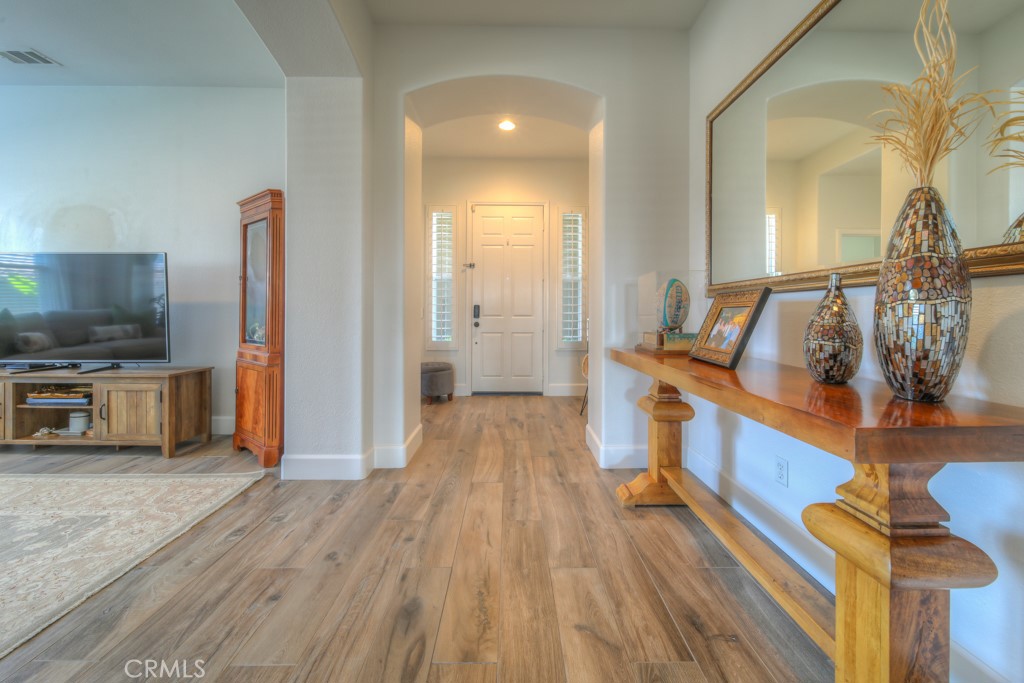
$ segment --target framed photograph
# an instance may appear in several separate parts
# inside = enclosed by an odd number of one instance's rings
[[[732,369],[736,367],[753,329],[771,291],[769,287],[764,288],[719,294],[715,298],[704,321],[691,350],[690,355],[699,359]]]

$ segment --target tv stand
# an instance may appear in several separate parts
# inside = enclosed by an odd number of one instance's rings
[[[26,376],[13,371],[0,371],[0,445],[63,446],[159,446],[164,457],[174,457],[177,442],[197,438],[206,443],[211,439],[211,367],[176,368],[165,367],[160,369],[96,369],[87,380],[72,368],[39,369],[37,374]],[[54,387],[91,387],[93,397],[87,406],[69,402],[43,405],[27,403],[28,394]],[[88,411],[93,429],[81,435],[33,436],[43,427],[67,429],[71,411]]]
[[[123,367],[121,363],[111,363],[111,364],[83,370],[80,370],[77,374],[79,375],[95,373],[110,370],[117,370]]]

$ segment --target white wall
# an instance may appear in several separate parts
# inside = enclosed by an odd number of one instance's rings
[[[790,161],[767,161],[766,166],[766,207],[777,210],[777,233],[776,237],[777,269],[783,273],[793,272],[799,262],[801,249],[816,248],[817,235],[804,236],[800,234],[799,214],[797,208],[800,204],[797,199],[797,177],[798,163]]]
[[[286,236],[285,451],[282,461],[282,478],[293,479],[364,478],[373,467],[364,427],[370,406],[356,397],[363,395],[372,379],[365,363],[361,362],[367,323],[364,317],[365,277],[363,214],[363,82],[362,78],[290,77],[287,81],[288,182]],[[323,401],[325,387],[348,396],[335,401]]]
[[[377,410],[387,411],[382,415],[375,414],[375,423],[385,423],[384,419],[396,414],[416,417],[406,423],[409,431],[395,432],[384,430],[375,432],[376,443],[395,443],[388,465],[398,467],[403,466],[414,454],[422,439],[422,430],[419,420],[420,398],[420,357],[422,353],[424,337],[422,307],[425,284],[424,278],[423,205],[423,129],[409,117],[405,117],[403,155],[405,191],[398,201],[404,205],[403,230],[397,241],[385,239],[380,243],[400,259],[403,277],[391,282],[402,285],[404,306],[398,306],[391,315],[384,315],[382,322],[386,330],[392,319],[404,319],[398,356],[385,356],[376,368],[387,377],[396,368],[401,370],[400,389],[393,398],[383,391],[378,393]]]
[[[603,114],[598,123],[590,131],[588,143],[589,175],[589,219],[590,223],[588,253],[588,307],[590,326],[588,383],[590,387],[605,386],[604,371],[611,363],[595,362],[604,358],[602,344],[603,336],[595,338],[595,332],[605,330],[605,269],[598,266],[607,260],[606,215],[607,177],[605,147],[605,126]],[[601,414],[604,401],[599,392],[588,392],[588,414]],[[605,460],[593,426],[594,420],[588,427],[588,446],[597,454],[599,462]],[[646,444],[646,440],[641,438],[637,442]]]
[[[373,36],[374,34],[373,21],[366,3],[362,0],[330,0],[330,4],[344,37],[344,41],[351,52],[361,75],[365,78],[369,78],[372,73]],[[293,12],[294,1],[284,6]]]
[[[285,188],[285,90],[281,89],[114,87],[7,87],[0,89],[0,139],[5,163],[0,166],[0,244],[4,250],[166,251],[168,255],[172,363],[176,365],[213,365],[213,429],[226,435],[234,431],[234,359],[237,342],[239,248],[239,200],[267,188]]]
[[[1024,651],[1020,647],[1020,635],[1024,630],[1024,533],[1020,521],[1024,515],[1024,465],[1018,464],[949,465],[932,480],[931,491],[952,516],[951,531],[982,547],[996,562],[1001,576],[987,588],[952,591],[953,680],[965,683],[1019,679],[1024,667]],[[847,462],[696,399],[696,417],[688,429],[687,465],[826,585],[834,585],[831,554],[803,529],[798,515],[807,504],[835,499],[834,487],[848,479],[853,471]],[[704,181],[704,117],[816,3],[812,0],[778,0],[765,5],[737,0],[720,0],[707,6],[691,33],[690,196],[699,197]],[[1024,282],[1017,276],[974,281],[975,304],[967,358],[954,392],[1019,405],[1024,404],[1024,365],[1017,360],[1019,341],[1024,331]],[[745,354],[802,366],[801,340],[804,329],[822,292],[771,295]],[[690,203],[690,288],[694,292],[702,291],[704,278],[703,205],[697,200]],[[847,289],[868,343],[860,374],[881,378],[870,337],[874,288]],[[790,486],[784,489],[772,481],[772,468],[776,453],[790,460]],[[697,295],[692,316],[704,317],[708,302]]]
[[[635,340],[635,279],[645,271],[678,269],[687,260],[685,227],[687,139],[681,123],[686,120],[687,38],[677,31],[385,26],[379,29],[375,45],[375,221],[377,296],[383,298],[376,311],[402,310],[402,260],[394,253],[401,248],[403,192],[402,144],[405,93],[448,79],[473,76],[510,75],[537,77],[584,88],[604,98],[603,162],[591,167],[591,181],[595,183],[594,168],[603,169],[604,206],[593,190],[589,191],[592,229],[591,271],[591,376],[590,441],[602,463],[643,462],[646,426],[632,408],[633,401],[647,389],[642,379],[623,367],[605,366],[608,347],[625,345]],[[400,413],[393,399],[387,404],[376,403],[375,410],[392,410],[378,419],[376,438],[399,442],[412,434],[419,422],[418,406]],[[378,336],[377,352],[393,360],[374,381],[378,387],[387,385],[389,394],[418,393],[393,365],[401,353],[398,343]]]
[[[819,246],[820,261],[832,265],[839,263],[838,257],[839,241],[838,231],[849,230],[872,233],[877,236],[879,232],[878,218],[880,214],[880,184],[881,174],[874,175],[825,175],[820,177],[820,214],[822,242]]]
[[[545,395],[583,395],[585,381],[580,372],[580,363],[584,351],[557,348],[558,314],[559,241],[557,210],[587,206],[588,184],[588,165],[586,160],[427,158],[423,160],[423,204],[428,205],[457,205],[456,299],[459,312],[456,323],[456,334],[459,341],[459,350],[426,350],[423,359],[452,362],[455,368],[456,394],[469,395],[469,323],[468,272],[460,266],[470,258],[471,224],[466,220],[469,202],[514,203],[545,203],[550,214],[546,231],[547,282],[546,355],[548,361],[544,374]],[[426,245],[426,235],[421,231],[421,239]],[[424,311],[430,311],[425,302]]]
[[[801,241],[810,245],[805,254],[805,258],[797,263],[795,270],[800,271],[829,267],[837,264],[836,245],[836,230],[846,228],[870,229],[877,233],[883,229],[887,238],[891,220],[883,228],[879,227],[881,189],[885,184],[880,170],[874,177],[875,183],[873,188],[865,183],[847,180],[850,176],[839,173],[833,176],[828,175],[845,164],[869,153],[869,133],[862,128],[801,160],[797,166],[797,204],[800,220],[797,226]]]
[[[375,324],[372,221],[370,216],[373,106],[372,62],[373,24],[362,0],[294,0],[285,4],[271,0],[236,0],[287,78],[288,98],[287,135],[288,192],[286,196],[286,298],[290,303],[286,317],[285,374],[285,443],[281,474],[285,478],[362,478],[375,464],[375,444],[372,437],[374,386]],[[317,386],[343,387],[348,400],[324,403]]]

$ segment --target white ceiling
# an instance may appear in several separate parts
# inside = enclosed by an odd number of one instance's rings
[[[766,160],[770,162],[797,162],[827,147],[858,130],[869,130],[864,127],[833,119],[805,117],[770,119],[767,123]]]
[[[23,0],[0,3],[0,50],[37,49],[63,66],[17,65],[0,58],[0,85],[107,85],[283,87],[285,78],[273,57],[233,0]]]
[[[770,98],[767,104],[767,116],[769,120],[797,117],[811,117],[825,119],[832,119],[862,126],[870,124],[875,113],[891,105],[891,101],[881,88],[883,82],[862,80],[845,80],[817,83],[783,92]]]
[[[36,48],[64,66],[17,66],[0,59],[0,85],[148,85],[283,86],[282,72],[233,0],[11,0],[0,3],[0,50]],[[579,27],[653,27],[685,30],[691,26],[708,0],[517,0],[500,3],[495,0],[363,0],[377,23]],[[907,30],[912,27],[920,4],[915,0],[859,0],[840,4],[827,23],[834,30]],[[957,30],[968,35],[990,27],[1021,6],[1021,0],[952,0],[951,14]],[[308,3],[296,3],[291,0],[266,0],[293,14]]]
[[[396,24],[507,26],[602,27],[660,28],[683,30],[691,27],[707,0],[507,0],[503,2],[498,0],[364,0],[376,23]]]
[[[423,153],[425,157],[469,158],[483,157],[494,158],[534,158],[586,160],[588,155],[588,133],[580,128],[549,119],[529,116],[509,116],[517,124],[517,128],[509,132],[501,131],[497,125],[504,117],[493,115],[479,115],[455,119],[424,128],[423,143]]]
[[[0,50],[36,48],[63,66],[18,66],[0,58],[0,85],[113,85],[283,87],[285,75],[234,0],[21,0],[0,2]],[[364,0],[375,22],[383,24],[665,28],[683,31],[692,25],[708,0],[518,0],[502,3],[491,0]],[[585,132],[525,107],[515,109],[524,123],[514,136],[498,137],[489,116],[469,116],[433,125],[437,120],[424,120],[426,153],[447,156],[488,156],[586,158]],[[841,3],[827,24],[834,29],[875,29],[904,30],[912,26],[919,6],[917,0],[861,0]],[[1021,4],[1022,0],[951,0],[954,23],[965,34],[989,28]],[[277,1],[294,12],[317,1],[291,4],[291,0],[257,0],[272,8]]]
[[[919,15],[921,4],[920,0],[858,0],[854,2],[842,2],[828,15],[827,22],[828,30],[871,31],[890,31],[907,32],[913,30]],[[963,35],[982,33],[1021,8],[1021,0],[950,0],[949,12],[952,23],[957,33]]]
[[[282,87],[285,81],[280,67],[233,0],[20,0],[0,2],[0,50],[36,49],[63,66],[17,65],[0,58],[0,85],[109,85]],[[377,23],[481,25],[645,27],[688,28],[707,0],[517,0],[503,4],[488,0],[365,0],[368,8]],[[261,12],[295,26],[309,25],[294,21],[296,13],[310,14],[314,2],[297,3],[292,0],[263,0]],[[330,18],[329,0],[321,0]]]
[[[881,146],[878,145],[857,157],[835,168],[823,173],[823,175],[848,177],[849,176],[881,176],[882,153]]]
[[[406,111],[423,129],[424,154],[428,156],[457,157],[586,159],[588,155],[588,131],[598,119],[601,98],[589,91],[549,80],[517,76],[491,76],[453,79],[419,89],[406,96]],[[496,125],[506,116],[517,123],[517,130],[501,132]]]
[[[278,63],[268,48],[234,0],[29,0],[0,3],[0,50],[39,50],[61,66],[17,65],[0,58],[0,85],[283,87],[284,72],[313,72],[301,53],[296,64]],[[458,112],[456,121],[451,112],[434,111],[430,98],[421,98],[426,154],[442,157],[587,158],[587,122],[593,118],[593,102],[569,92],[532,92],[545,85],[531,82],[522,93],[516,84],[493,79],[493,83],[476,85],[474,95],[499,87],[501,96],[488,101],[516,101],[505,113],[515,113],[521,128],[509,135],[499,136],[491,117],[469,107]],[[683,30],[692,23],[707,0],[521,0],[504,4],[475,0],[367,0],[367,6],[378,23],[402,23],[543,26],[658,27]],[[292,4],[283,0],[240,0],[249,13],[262,21],[265,40],[275,36],[266,26],[310,27],[293,14],[315,10],[316,0]],[[277,49],[278,60],[288,53]],[[322,3],[331,18],[328,1]]]
[[[556,120],[576,127],[588,129],[600,118],[598,111],[602,98],[589,91],[570,85],[540,78],[517,76],[486,76],[460,78],[441,82],[412,91],[406,98],[407,109],[419,125],[427,127],[452,119],[481,114],[524,115]]]

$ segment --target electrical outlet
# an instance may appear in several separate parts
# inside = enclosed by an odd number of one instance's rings
[[[779,456],[776,456],[775,467],[775,481],[781,485],[788,488],[788,482],[789,474],[788,461]]]

